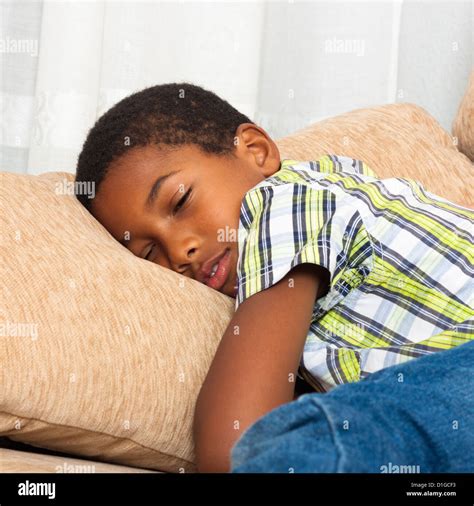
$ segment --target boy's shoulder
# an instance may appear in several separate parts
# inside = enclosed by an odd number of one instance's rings
[[[373,170],[364,161],[344,155],[326,154],[314,160],[305,161],[292,159],[282,159],[280,166],[280,170],[306,171],[311,173],[326,174],[332,174],[341,172],[373,177],[377,177]]]
[[[279,170],[253,187],[250,191],[257,191],[262,188],[270,186],[279,186],[290,183],[294,183],[309,184],[314,181],[315,183],[328,176],[336,174],[341,177],[357,175],[365,178],[378,178],[372,170],[365,162],[342,155],[326,154],[314,160],[281,159]]]

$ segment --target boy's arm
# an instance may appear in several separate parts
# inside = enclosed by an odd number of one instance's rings
[[[296,376],[308,331],[316,296],[321,294],[323,274],[321,267],[308,263],[298,265],[276,284],[248,298],[238,307],[223,336],[198,397],[195,410],[193,427],[197,467],[199,472],[230,472],[230,449],[243,432],[259,418],[280,405],[293,400]]]

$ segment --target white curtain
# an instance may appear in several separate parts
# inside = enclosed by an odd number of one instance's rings
[[[449,131],[472,68],[474,22],[472,0],[417,1],[413,0],[371,1],[192,1],[14,1],[0,2],[1,27],[0,42],[0,170],[34,174],[56,170],[74,172],[77,158],[88,131],[98,117],[120,99],[145,87],[161,83],[187,81],[212,90],[263,127],[276,139],[321,119],[355,109],[396,102],[413,102],[425,108]]]

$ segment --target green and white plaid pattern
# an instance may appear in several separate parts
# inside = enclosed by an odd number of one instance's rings
[[[430,193],[418,181],[402,178],[379,179],[365,163],[344,156],[326,155],[315,161],[283,160],[279,171],[247,192],[242,202],[239,226],[239,259],[237,267],[238,290],[235,309],[248,298],[280,281],[295,265],[308,262],[325,267],[330,272],[330,289],[325,296],[316,301],[301,363],[326,391],[341,383],[356,381],[376,371],[426,354],[451,348],[474,338],[474,211],[454,204]]]

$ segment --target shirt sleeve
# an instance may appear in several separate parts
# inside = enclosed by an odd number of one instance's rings
[[[278,282],[294,267],[303,263],[311,263],[324,267],[329,271],[331,286],[339,277],[349,261],[351,244],[363,226],[362,219],[351,197],[338,194],[323,188],[319,189],[303,183],[286,183],[281,185],[257,187],[247,192],[242,203],[242,209],[239,227],[239,257],[237,265],[237,280],[236,309],[245,300],[255,294],[270,287]]]

